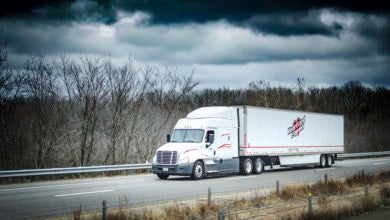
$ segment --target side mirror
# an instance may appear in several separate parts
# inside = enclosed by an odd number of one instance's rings
[[[213,145],[214,139],[214,133],[211,133],[211,132],[207,134],[208,136],[207,137],[206,144],[206,148],[208,148],[212,143]]]
[[[167,142],[170,142],[171,138],[171,135],[169,134],[168,133],[166,138]]]
[[[214,141],[214,135],[215,134],[211,133],[209,135],[208,141],[210,144],[211,145]]]

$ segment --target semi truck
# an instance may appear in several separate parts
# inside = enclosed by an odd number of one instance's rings
[[[344,115],[336,115],[247,106],[218,106],[216,107],[202,107],[191,112],[184,118],[178,120],[171,135],[167,135],[167,143],[157,149],[156,154],[153,159],[152,170],[160,179],[166,179],[171,175],[190,176],[196,180],[215,174],[238,174],[249,175],[262,173],[265,167],[282,166],[290,167],[297,166],[310,166],[329,167],[334,164],[338,154],[344,152]]]

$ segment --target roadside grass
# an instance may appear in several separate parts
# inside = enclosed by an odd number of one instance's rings
[[[348,189],[345,185],[342,180],[334,179],[330,179],[327,184],[327,187],[324,182],[320,181],[317,182],[313,184],[303,185],[296,185],[283,187],[281,193],[280,198],[283,200],[289,200],[306,197],[310,192],[314,195],[318,195],[330,193],[330,194],[335,193],[343,193],[347,191]]]
[[[343,217],[355,216],[365,212],[372,211],[382,206],[386,206],[390,205],[390,186],[383,183],[377,188],[377,193],[372,193],[367,197],[363,196],[359,196],[351,197],[346,196],[346,199],[339,199],[337,198],[333,199],[329,199],[329,197],[325,197],[327,201],[322,203],[318,203],[320,208],[318,209],[311,215],[306,212],[302,212],[299,219],[306,220],[334,220],[339,219]]]
[[[332,204],[328,201],[325,206],[323,205],[312,214],[311,215],[307,212],[302,212],[298,219],[307,220],[334,220],[339,219],[342,217],[346,217],[360,214],[361,213],[374,210],[378,205],[373,198],[364,199],[366,198],[362,197],[353,200],[353,201],[343,199],[339,201],[332,201]]]
[[[390,171],[384,171],[378,174],[362,174],[361,172],[344,179],[329,179],[326,186],[323,180],[310,184],[285,186],[281,188],[280,196],[278,197],[274,191],[267,194],[254,192],[251,196],[220,199],[214,199],[210,205],[205,202],[201,202],[189,204],[177,203],[173,205],[151,208],[145,208],[139,209],[130,207],[127,203],[120,202],[119,209],[108,211],[107,220],[120,220],[124,219],[128,220],[143,219],[153,220],[184,219],[217,219],[217,214],[218,210],[223,210],[225,215],[225,219],[283,219],[300,219],[305,220],[320,219],[338,219],[373,210],[383,205],[387,206],[390,205]],[[307,211],[307,197],[310,192],[313,196],[313,212],[310,216]],[[102,214],[96,214],[91,217],[84,217],[78,213],[78,218],[73,219],[102,219]],[[370,185],[370,193],[368,197],[365,196],[364,187]]]

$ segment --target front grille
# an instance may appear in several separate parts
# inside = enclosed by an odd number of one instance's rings
[[[168,165],[172,164],[176,164],[177,162],[177,151],[158,151],[157,154],[157,163],[160,164],[168,164]]]

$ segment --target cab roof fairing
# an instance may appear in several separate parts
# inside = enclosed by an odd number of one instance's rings
[[[231,107],[226,107],[219,106],[215,107],[203,107],[195,110],[189,113],[186,118],[189,119],[194,119],[213,118],[217,118],[222,119],[233,120],[236,118],[236,114],[237,108]]]
[[[226,119],[222,118],[204,118],[200,119],[184,118],[185,119],[180,119],[175,126],[174,129],[208,129],[228,127],[234,127],[233,121],[231,120]]]

